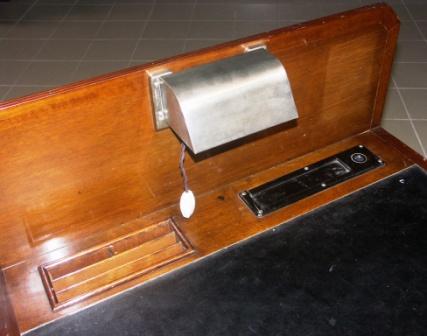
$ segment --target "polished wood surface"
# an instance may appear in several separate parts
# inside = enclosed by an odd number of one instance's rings
[[[388,80],[383,65],[389,61],[388,31],[399,24],[388,6],[365,9],[268,34],[166,61],[134,69],[115,76],[100,79],[47,95],[6,103],[0,109],[0,155],[3,159],[0,174],[1,204],[0,221],[4,234],[0,242],[0,250],[14,252],[2,254],[0,264],[8,267],[35,253],[47,253],[50,249],[48,241],[57,238],[55,248],[62,244],[60,239],[78,239],[83,232],[87,235],[145,215],[175,203],[181,192],[181,180],[178,169],[179,142],[169,129],[157,133],[154,129],[147,72],[163,68],[176,70],[243,52],[241,47],[262,41],[286,66],[300,116],[296,124],[286,125],[281,129],[200,161],[187,159],[190,184],[196,193],[200,194],[353,135],[368,130],[371,126],[372,116],[381,99],[377,99],[378,87]]]
[[[365,132],[290,161],[284,163],[213,190],[197,197],[197,213],[189,221],[180,217],[178,206],[174,205],[153,213],[140,219],[138,224],[132,221],[99,233],[43,255],[36,255],[22,263],[7,269],[6,274],[9,280],[10,294],[21,328],[27,329],[52,319],[72,313],[100,299],[123,291],[149,279],[201,258],[240,241],[314,209],[335,200],[410,166],[412,162],[402,157],[398,151],[388,146],[373,132]],[[170,217],[174,217],[177,224],[196,252],[185,258],[125,283],[121,284],[98,296],[93,296],[83,301],[56,311],[51,310],[41,279],[37,270],[37,266],[46,262],[59,260],[63,256],[69,256],[100,243],[106,243],[113,237],[134,232],[142,224],[148,226]],[[358,144],[363,144],[382,158],[387,165],[380,168],[319,193],[260,219],[253,215],[239,199],[237,193],[283,175]]]
[[[0,156],[2,160],[0,171],[0,259],[8,284],[8,289],[20,329],[24,331],[81,309],[100,300],[212,253],[323,205],[409,166],[414,162],[372,130],[379,123],[386,93],[399,25],[397,18],[389,6],[376,5],[283,29],[124,71],[24,98],[3,103],[0,107]],[[241,53],[246,45],[265,43],[269,51],[281,60],[287,69],[300,118],[296,121],[200,156],[187,155],[186,163],[190,186],[196,195],[197,205],[195,215],[187,221],[179,215],[178,202],[183,187],[178,167],[180,143],[169,129],[156,131],[154,127],[148,77],[149,73],[162,69],[179,70]],[[237,193],[358,144],[363,144],[385,161],[385,166],[291,205],[261,219],[256,218],[237,197]],[[102,256],[109,251],[101,249],[126,236],[170,219],[174,220],[195,252],[156,268],[160,260],[139,264],[138,269],[148,268],[151,272],[142,272],[136,279],[126,272],[91,281],[94,271],[116,262]],[[72,305],[52,310],[39,271],[41,265],[46,285],[62,278],[50,289],[52,305],[73,301]],[[173,250],[166,259],[184,252],[177,239],[177,244],[167,245]],[[66,291],[71,280],[88,284],[73,292]],[[95,254],[84,260],[69,259],[77,255],[85,255],[96,250]],[[73,300],[93,291],[98,293],[78,302]],[[121,256],[115,265],[125,265],[129,260]],[[126,283],[114,281],[129,276]],[[68,294],[53,299],[61,291]],[[101,287],[110,288],[99,293]]]
[[[40,270],[43,283],[48,294],[49,300],[53,309],[61,308],[72,304],[134,278],[157,269],[186,256],[193,252],[191,246],[179,231],[172,219],[145,227],[143,221],[139,221],[144,228],[132,233],[118,238],[105,244],[85,250],[76,255],[59,260],[49,264],[41,265]]]

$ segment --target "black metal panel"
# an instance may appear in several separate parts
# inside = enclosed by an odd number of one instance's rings
[[[378,167],[384,165],[383,161],[364,146],[360,145],[315,163],[252,189],[244,191],[239,194],[241,198],[248,206],[254,214],[260,217],[319,192],[344,181]]]

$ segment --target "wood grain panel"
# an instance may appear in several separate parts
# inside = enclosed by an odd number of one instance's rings
[[[23,260],[36,250],[46,252],[49,248],[48,240],[59,238],[68,243],[82,234],[86,235],[145,215],[176,203],[181,192],[182,184],[177,165],[179,150],[179,141],[170,130],[156,132],[153,124],[147,72],[163,67],[175,70],[242,52],[242,46],[261,40],[258,38],[228,44],[223,47],[201,53],[194,53],[81,85],[18,103],[9,102],[0,107],[0,155],[2,162],[0,173],[0,226],[5,234],[0,241],[0,250],[11,251],[11,246],[20,247],[1,256],[0,262],[9,265]],[[262,35],[267,47],[286,65],[300,116],[298,121],[244,140],[229,148],[205,154],[202,158],[188,156],[187,164],[191,188],[198,194],[203,193],[340,140],[369,129],[378,86],[381,81],[381,65],[385,62],[387,34],[389,28],[383,20],[390,9],[384,6],[348,13],[346,17],[334,16],[326,20]],[[396,25],[397,21],[388,24]]]
[[[282,163],[261,172],[245,177],[226,186],[220,187],[197,197],[197,206],[195,215],[188,221],[179,216],[179,209],[176,204],[136,220],[117,226],[80,240],[78,244],[70,245],[46,254],[35,255],[25,263],[7,269],[6,274],[13,289],[11,296],[21,328],[25,330],[46,322],[75,312],[101,299],[115,294],[176,268],[192,262],[231,245],[306,213],[397,172],[413,164],[412,161],[402,156],[400,152],[382,141],[377,135],[371,132],[366,132],[323,148],[293,160]],[[57,311],[52,312],[37,271],[37,265],[55,262],[59,255],[73,255],[73,251],[86,249],[91,250],[90,246],[106,244],[113,237],[134,232],[136,226],[148,227],[168,217],[173,217],[180,229],[190,242],[197,253],[173,263],[111,288],[99,294]],[[238,197],[238,192],[261,184],[352,147],[361,143],[385,161],[386,165],[298,202],[260,219],[253,215]]]
[[[78,255],[40,266],[40,272],[53,309],[58,309],[98,293],[122,283],[191,254],[194,251],[179,231],[171,219],[116,239],[101,246],[97,246],[89,250],[83,251]]]

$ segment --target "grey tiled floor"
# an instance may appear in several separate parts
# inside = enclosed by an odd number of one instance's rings
[[[377,1],[365,0],[159,0],[11,0],[7,2],[0,2],[0,100],[12,98],[130,66],[231,40],[321,16],[365,5]],[[426,157],[427,142],[427,0],[389,0],[402,21],[398,50],[393,70],[393,78],[387,100],[383,122],[383,126]]]

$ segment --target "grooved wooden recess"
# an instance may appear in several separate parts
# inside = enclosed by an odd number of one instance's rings
[[[40,266],[40,272],[53,309],[57,309],[73,303],[146,273],[191,254],[193,250],[188,242],[178,230],[172,219],[153,225],[126,236],[116,239],[101,246],[96,247],[62,260]]]
[[[0,104],[0,262],[5,280],[0,282],[0,292],[8,301],[6,319],[0,314],[0,325],[10,326],[3,335],[24,332],[67,315],[158,276],[190,263],[317,208],[397,172],[422,160],[379,128],[399,27],[397,16],[388,5],[374,5],[304,23],[172,58],[128,69],[97,78]],[[178,203],[183,188],[178,166],[180,143],[171,130],[155,131],[148,73],[164,69],[176,71],[243,53],[245,47],[261,43],[285,65],[300,116],[298,120],[196,157],[187,155],[186,164],[190,187],[196,195],[197,205],[194,215],[188,220],[181,217]],[[259,219],[239,200],[238,193],[345,150],[359,144],[366,146],[385,161],[386,165],[302,200]],[[16,323],[9,319],[16,315]]]

